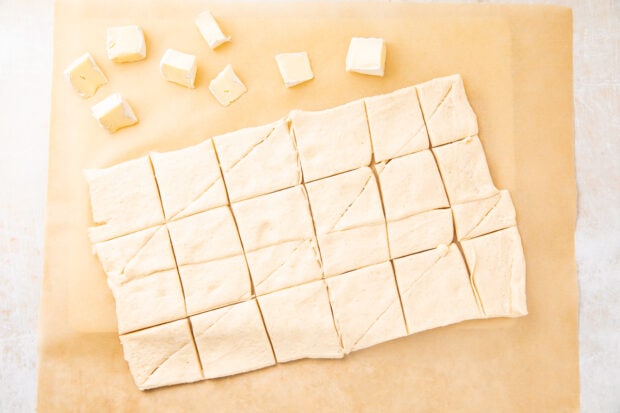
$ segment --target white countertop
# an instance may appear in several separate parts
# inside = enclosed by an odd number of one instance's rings
[[[4,150],[0,155],[0,412],[28,412],[36,410],[36,393],[37,333],[41,276],[46,186],[52,44],[53,0],[0,0],[0,135]],[[572,7],[574,11],[575,119],[576,132],[575,141],[577,180],[579,193],[576,244],[580,297],[580,353],[582,410],[586,412],[620,412],[620,215],[617,211],[620,206],[620,2],[616,0],[564,0],[560,1],[531,1],[527,3],[553,3]]]

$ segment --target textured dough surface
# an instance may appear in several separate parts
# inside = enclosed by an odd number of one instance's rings
[[[383,342],[402,337],[407,334],[399,297],[396,287],[393,269],[390,262],[385,262],[330,278],[327,280],[336,326],[342,340],[345,354]]]
[[[177,219],[225,205],[228,203],[226,192],[213,146],[212,141],[209,139],[197,145],[174,151],[162,153],[154,152],[150,154],[157,182],[166,219],[170,220]]]
[[[415,87],[408,87],[387,94],[366,98],[365,103],[375,162],[383,161],[429,148],[429,141],[426,128],[418,100]]]
[[[211,311],[191,317],[191,322],[205,378],[209,379],[241,373],[274,365],[275,361],[257,304],[255,299],[241,303]]]
[[[433,250],[401,258],[394,260],[395,271],[409,332],[409,334],[479,317],[481,316],[474,294],[463,258],[458,248],[454,243],[448,247],[442,246]]]
[[[244,129],[215,137],[214,141],[228,190],[230,201],[235,202],[294,186],[301,183],[301,170],[295,145],[289,130],[289,122],[287,118],[268,125]]]
[[[203,379],[188,320],[185,319],[120,336],[124,351],[125,358],[128,363],[137,386],[142,390],[174,384],[194,382]]]
[[[465,240],[461,243],[474,286],[478,294],[482,308],[487,317],[514,317],[526,315],[527,311],[525,284],[525,260],[520,236],[516,227],[512,227],[469,240]]]
[[[371,160],[371,144],[363,100],[358,100],[333,108],[315,112],[295,110],[291,112],[292,124],[298,148],[305,181],[307,182],[368,165]]]
[[[487,198],[455,205],[452,208],[454,215],[456,234],[459,240],[477,237],[498,230],[514,226],[516,226],[516,212],[509,192],[501,189],[498,193]]]
[[[385,222],[379,193],[375,177],[371,169],[366,166],[352,171],[315,181],[306,185],[318,238],[325,274],[334,275],[387,260],[389,256]]]
[[[272,343],[276,358],[278,362],[286,362],[303,358],[343,358],[343,353],[331,313],[327,290],[323,280],[310,283],[266,295],[258,298],[259,305],[262,311],[266,327]]]

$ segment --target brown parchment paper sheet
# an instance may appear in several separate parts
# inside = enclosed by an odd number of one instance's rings
[[[169,0],[97,1],[56,0],[54,62],[45,266],[41,309],[38,408],[40,412],[104,411],[125,412],[225,411],[418,412],[571,412],[579,410],[577,331],[577,291],[573,244],[576,196],[573,153],[572,68],[571,10],[557,7],[523,6],[420,5],[395,3],[215,3]],[[343,360],[303,360],[232,377],[140,393],[132,382],[117,335],[113,300],[101,268],[90,252],[86,229],[91,223],[84,168],[102,167],[146,154],[150,150],[171,150],[197,143],[214,134],[273,121],[294,108],[321,109],[454,73],[461,73],[480,124],[480,134],[497,187],[510,189],[515,203],[526,256],[529,316],[517,319],[478,320],[417,334],[351,354]],[[344,62],[350,36],[381,36],[388,42],[386,77],[380,78],[345,73]],[[123,24],[139,24],[147,35],[148,59],[138,63],[114,64],[105,57],[106,27]],[[110,80],[92,99],[82,100],[67,84],[61,72],[73,59],[90,50]],[[132,103],[141,123],[110,136],[90,116],[90,106],[113,92],[120,92]],[[157,63],[168,47],[199,55],[198,87],[192,91],[161,80]],[[317,78],[292,90],[284,88],[273,56],[279,52],[307,50]],[[223,109],[208,92],[208,82],[230,61],[250,91],[229,107]],[[212,52],[192,24],[196,14],[208,8],[215,13],[225,33],[232,33],[232,42]]]

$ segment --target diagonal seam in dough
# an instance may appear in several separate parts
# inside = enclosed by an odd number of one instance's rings
[[[245,159],[259,146],[272,136],[272,135],[275,130],[279,125],[277,123],[276,125],[272,127],[268,133],[257,142],[255,144],[251,145],[249,149],[236,161],[228,168],[224,171],[229,173],[233,169],[241,162]]]
[[[439,110],[446,100],[450,94],[453,88],[453,84],[450,84],[450,86],[444,96],[428,118],[428,121],[430,121]]]
[[[120,275],[125,275],[125,273],[127,269],[135,260],[138,256],[148,245],[162,229],[163,228],[159,228],[142,244],[138,250],[133,256],[133,257],[128,260],[121,271]]]
[[[471,230],[466,233],[462,238],[464,239],[466,238],[478,228],[483,222],[494,210],[497,206],[501,200],[501,194],[497,194],[497,199],[495,203],[493,205],[480,219],[474,226]]]
[[[264,279],[254,286],[257,287],[261,285],[265,282],[273,275],[279,270],[287,264],[298,250],[305,244],[310,240],[302,240],[302,241],[298,243],[285,260],[268,274]]]
[[[427,275],[429,274],[435,265],[445,257],[447,256],[447,254],[439,257],[416,279],[400,294],[402,295],[406,295],[410,293],[413,288],[414,287]]]
[[[156,367],[150,372],[147,378],[143,381],[143,385],[150,380],[153,375],[169,360],[188,346],[194,343],[185,343],[178,349],[169,355]]]
[[[470,270],[470,283],[473,294],[478,307],[484,316],[486,316],[486,312],[476,284],[475,273],[477,257],[474,249],[473,251],[473,262],[472,266]]]
[[[385,309],[381,312],[364,332],[351,346],[351,350],[354,351],[358,343],[363,340],[370,331],[381,319],[396,302],[398,302],[400,306],[400,301],[398,297],[397,298],[391,301]]]
[[[225,310],[221,316],[219,317],[206,329],[202,331],[197,335],[194,336],[195,341],[197,342],[199,338],[201,338],[204,336],[223,319],[230,313],[234,306],[235,305],[230,305],[232,306],[224,307],[222,307],[227,309]]]
[[[344,217],[348,211],[352,208],[355,203],[363,194],[368,185],[372,179],[373,178],[373,174],[371,173],[369,177],[364,184],[361,190],[360,191],[344,210],[337,219],[336,221],[327,232],[328,233],[332,232],[337,225],[338,227],[338,224]]]
[[[420,127],[419,127],[415,133],[400,146],[398,150],[394,153],[393,157],[397,157],[401,155],[401,151],[412,141],[419,135],[426,126],[424,122],[423,121]]]
[[[175,219],[180,215],[181,215],[193,206],[198,201],[222,179],[219,175],[215,180],[208,184],[206,188],[202,191],[191,201],[184,207],[170,218],[170,220],[174,220]]]

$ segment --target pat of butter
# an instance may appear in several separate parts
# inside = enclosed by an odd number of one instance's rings
[[[122,128],[136,124],[138,120],[129,104],[118,92],[109,96],[100,102],[94,105],[91,109],[93,115],[102,127],[113,133]]]
[[[222,44],[231,40],[231,37],[224,34],[213,16],[209,11],[205,11],[197,16],[195,20],[195,24],[199,30],[202,36],[211,49],[215,49]]]
[[[280,72],[286,87],[291,87],[310,80],[314,78],[307,52],[298,52],[296,53],[285,53],[276,55],[276,61]]]
[[[367,38],[353,37],[350,43],[346,59],[346,71],[378,76],[383,76],[384,72],[386,55],[386,48],[384,40],[380,38]]]
[[[99,87],[107,83],[107,79],[90,54],[91,53],[86,53],[78,58],[65,69],[64,74],[71,85],[77,92],[81,96],[85,98],[93,96]]]
[[[121,26],[111,27],[107,29],[107,40],[106,42],[108,58],[113,61],[118,63],[133,62],[142,60],[146,58],[146,45],[143,31],[138,25]]]
[[[160,62],[160,69],[161,73],[166,80],[189,88],[194,88],[195,77],[197,70],[197,59],[195,55],[188,54],[172,49],[168,49],[165,53]]]
[[[209,88],[211,92],[223,106],[227,106],[231,103],[236,100],[247,91],[246,87],[236,75],[231,65],[229,63],[210,83]]]

